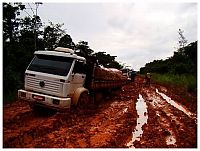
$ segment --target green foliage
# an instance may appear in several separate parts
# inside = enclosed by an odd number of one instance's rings
[[[194,92],[196,95],[197,91],[197,77],[195,75],[187,74],[178,75],[177,73],[177,75],[171,74],[167,73],[169,74],[161,74],[153,73],[152,77],[153,81],[154,81],[158,83],[165,84],[173,86],[181,87],[187,91],[190,92]]]
[[[110,68],[114,68],[121,69],[122,67],[116,60],[115,62],[115,57],[117,56],[111,56],[110,54],[106,54],[106,52],[96,52],[98,53],[94,53],[93,55],[96,59],[98,62],[98,64],[103,65],[105,67]]]
[[[180,47],[176,52],[175,51],[173,56],[165,60],[155,60],[152,62],[146,64],[145,67],[140,68],[140,73],[144,74],[145,73],[149,72],[154,73],[154,80],[160,82],[166,83],[172,85],[178,85],[184,87],[188,91],[197,92],[197,41],[191,43],[186,46],[187,41],[183,35],[183,30],[182,32],[179,28],[179,43]]]
[[[8,41],[12,42],[15,37],[16,37],[20,22],[20,19],[16,17],[19,15],[20,15],[20,11],[25,9],[24,5],[20,4],[22,3],[17,3],[13,6],[9,3],[3,3],[3,39],[4,41]]]
[[[140,69],[140,73],[144,73],[148,72],[164,74],[166,73],[177,74],[192,74],[196,75],[197,73],[197,42],[198,41],[191,43],[183,48],[178,49],[178,51],[173,53],[175,54],[171,57],[165,60],[155,60],[152,62],[146,64],[145,67],[144,67]]]
[[[14,4],[10,4],[4,3],[3,6],[3,13],[4,11],[3,18],[3,53],[3,98],[7,101],[11,99],[15,99],[16,93],[18,88],[23,88],[24,76],[24,72],[29,63],[33,56],[33,52],[35,51],[35,44],[34,46],[35,40],[35,20],[38,27],[42,27],[41,21],[39,16],[33,16],[32,18],[28,17],[23,18],[18,18],[18,16],[20,12],[18,11],[25,9],[25,5],[23,5],[20,3]],[[38,46],[43,49],[43,45],[41,43],[41,39],[38,40],[39,45]],[[41,35],[41,31],[38,31],[38,35]]]
[[[64,35],[65,35],[65,30],[62,29],[62,26],[65,24],[54,24],[51,22],[48,23],[51,25],[46,26],[44,29],[44,44],[45,48],[49,49],[47,50],[52,50],[56,48],[59,42],[61,36]]]
[[[106,52],[100,52],[94,53],[94,51],[89,47],[88,42],[84,41],[80,41],[80,43],[79,41],[75,48],[76,49],[76,53],[77,55],[85,57],[88,63],[96,63],[98,65],[103,65],[104,67],[111,68],[115,68],[120,69],[123,67],[116,61],[115,60],[116,56],[111,56],[110,54],[106,54]]]
[[[94,51],[89,47],[88,42],[84,41],[80,41],[79,43],[78,41],[78,45],[77,43],[75,47],[77,55],[84,57],[87,59],[90,55],[91,56]]]
[[[71,36],[67,34],[64,35],[64,36],[60,38],[58,45],[59,47],[63,47],[73,49],[75,49],[75,45],[73,41],[72,40]]]

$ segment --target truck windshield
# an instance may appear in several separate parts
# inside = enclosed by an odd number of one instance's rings
[[[60,56],[42,55],[38,54],[40,55],[35,55],[35,58],[34,56],[33,60],[28,68],[28,70],[40,72],[52,74],[57,75],[63,76],[67,76],[68,73],[71,67],[73,60],[73,58],[64,57]]]

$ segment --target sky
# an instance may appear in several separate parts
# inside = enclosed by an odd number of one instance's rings
[[[178,46],[178,29],[182,29],[184,32],[183,34],[188,41],[188,44],[197,40],[197,3],[175,2],[166,2],[162,3],[156,2],[147,3],[131,2],[126,3],[120,2],[113,2],[107,3],[103,2],[93,3],[55,3],[44,3],[38,7],[38,14],[45,25],[50,21],[54,23],[64,23],[63,29],[66,29],[66,33],[70,35],[75,43],[83,40],[88,42],[90,48],[96,52],[103,51],[116,57],[117,61],[138,71],[140,68],[145,66],[145,64],[154,60],[165,59],[173,55],[173,52],[177,50]],[[31,10],[26,9],[28,13],[32,14]],[[31,2],[30,7],[35,7]]]

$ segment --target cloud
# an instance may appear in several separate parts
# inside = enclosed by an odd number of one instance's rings
[[[160,4],[137,4],[133,5],[117,5],[108,10],[107,22],[109,27],[108,37],[105,33],[102,38],[102,35],[97,36],[104,40],[104,49],[109,51],[113,53],[130,65],[138,70],[140,66],[144,66],[146,62],[152,61],[155,59],[165,59],[173,55],[174,47],[177,46],[178,36],[177,32],[179,28],[185,30],[186,38],[191,42],[196,40],[197,34],[197,13],[197,6],[193,4],[178,4],[174,3]],[[101,47],[99,44],[103,43],[97,40],[96,47]]]
[[[91,48],[96,51],[105,51],[112,55],[117,56],[117,60],[127,64],[138,70],[148,62],[152,61],[155,59],[165,59],[173,55],[174,47],[177,47],[178,37],[177,31],[180,27],[184,32],[184,34],[189,43],[197,40],[197,3],[44,3],[41,7],[39,14],[44,21],[50,20],[56,23],[64,23],[68,32],[76,43],[81,40],[88,41]]]

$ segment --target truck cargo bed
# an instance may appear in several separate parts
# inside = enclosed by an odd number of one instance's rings
[[[114,80],[116,81],[111,80],[109,81],[95,81],[91,82],[91,86],[90,84],[89,89],[94,90],[106,89],[119,88],[126,84],[128,82],[125,80]]]

